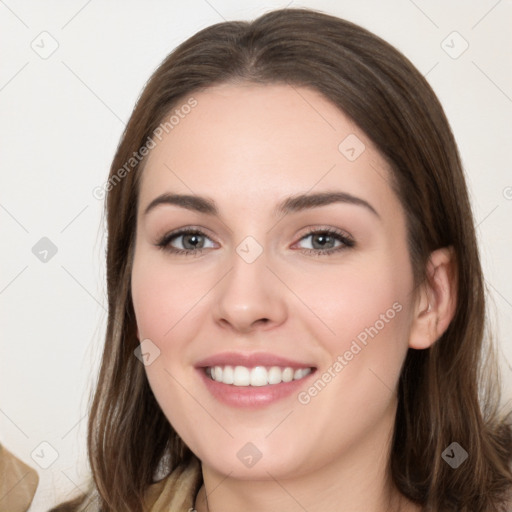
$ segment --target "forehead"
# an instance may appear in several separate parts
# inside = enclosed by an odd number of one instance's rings
[[[212,196],[245,206],[261,207],[261,201],[266,199],[271,207],[283,195],[337,189],[382,203],[394,196],[389,183],[390,172],[386,163],[372,143],[357,125],[323,95],[313,89],[285,84],[221,84],[191,95],[197,103],[193,108],[180,109],[191,98],[185,98],[173,107],[171,114],[176,112],[173,125],[150,152],[142,176],[139,205],[145,205],[161,192],[174,192]]]

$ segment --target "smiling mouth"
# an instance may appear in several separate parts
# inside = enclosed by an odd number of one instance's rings
[[[226,366],[212,366],[204,368],[205,373],[210,379],[220,383],[241,387],[256,387],[276,385],[302,379],[311,373],[316,368],[308,367],[294,369],[290,367],[285,367],[273,366],[269,367],[261,366],[250,367],[225,365]]]

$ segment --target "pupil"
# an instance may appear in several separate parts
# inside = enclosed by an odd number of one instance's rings
[[[186,241],[187,237],[190,238],[195,239],[197,243],[198,241],[198,235],[196,234],[190,234],[192,235],[187,235],[185,238]],[[193,243],[192,248],[197,248],[198,245],[197,245]],[[189,241],[188,243],[190,243]]]
[[[319,245],[320,245],[322,249],[325,245],[331,238],[329,235],[316,235],[317,239],[321,240],[320,241]],[[323,243],[322,241],[323,239]]]

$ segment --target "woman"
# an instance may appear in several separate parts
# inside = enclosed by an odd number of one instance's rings
[[[105,185],[108,228],[107,271],[109,314],[103,361],[89,422],[88,452],[95,484],[90,494],[53,510],[83,510],[94,502],[99,510],[229,511],[233,510],[510,511],[512,435],[509,419],[498,411],[499,391],[492,377],[497,362],[486,356],[484,287],[472,215],[458,150],[443,110],[425,79],[401,53],[368,31],[336,17],[305,9],[271,11],[252,22],[225,22],[204,29],[176,48],[150,78],[126,127]]]

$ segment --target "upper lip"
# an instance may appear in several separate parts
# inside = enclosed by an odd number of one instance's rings
[[[304,368],[314,368],[314,365],[304,362],[293,360],[280,356],[268,353],[258,352],[260,353],[247,353],[223,352],[206,358],[199,361],[195,366],[199,368],[219,366],[243,366],[248,367],[263,366],[270,367],[274,366],[285,367],[290,367],[295,369]]]

